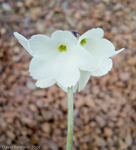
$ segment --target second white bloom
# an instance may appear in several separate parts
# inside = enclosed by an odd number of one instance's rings
[[[111,70],[113,64],[112,63],[111,57],[119,53],[125,49],[123,48],[117,51],[115,51],[115,48],[113,44],[108,40],[104,38],[103,39],[104,33],[104,31],[100,28],[95,28],[86,32],[82,35],[79,37],[78,44],[84,47],[87,51],[88,52],[92,55],[95,60],[94,68],[96,68],[92,71],[87,72],[85,71],[81,71],[81,74],[79,82],[79,86],[78,91],[80,91],[84,88],[90,77],[91,76],[97,76],[97,77],[105,75]],[[91,66],[91,61],[90,64]]]

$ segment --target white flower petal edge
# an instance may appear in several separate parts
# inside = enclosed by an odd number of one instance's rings
[[[26,49],[29,54],[33,56],[32,52],[30,48],[29,42],[25,37],[20,34],[16,32],[14,32],[14,36],[18,39],[21,45]]]
[[[51,78],[46,78],[48,79],[40,79],[36,82],[36,86],[42,88],[46,88],[51,86],[55,84],[56,83],[55,79]]]
[[[106,58],[105,60],[104,58],[99,68],[93,72],[91,72],[91,75],[94,76],[99,76],[97,77],[105,75],[111,70],[113,64],[111,59],[110,58]]]
[[[80,78],[78,82],[78,89],[79,93],[83,88],[84,90],[84,88],[88,81],[90,77],[90,74],[92,73],[85,71],[80,71]]]
[[[125,50],[125,48],[122,48],[122,49],[115,51],[113,56],[114,56]]]

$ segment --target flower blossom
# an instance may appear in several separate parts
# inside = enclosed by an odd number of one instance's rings
[[[14,32],[15,37],[18,39],[21,44],[33,58],[32,59],[30,63],[29,70],[30,74],[33,78],[37,80],[36,85],[37,87],[44,88],[51,86],[56,83],[61,87],[66,90],[68,87],[77,86],[80,76],[80,70],[85,71],[92,71],[95,69],[94,66],[94,60],[92,55],[87,51],[79,44],[78,43],[78,39],[69,31],[64,31],[58,30],[51,35],[51,38],[44,35],[40,35],[40,34],[32,36],[31,39],[28,40],[23,36],[16,32]]]
[[[104,33],[104,31],[100,28],[94,28],[84,33],[83,35],[79,36],[78,43],[80,45],[86,49],[93,57],[95,61],[95,69],[92,71],[81,71],[80,76],[78,91],[80,91],[84,88],[90,77],[91,76],[97,76],[97,77],[105,75],[111,70],[113,64],[111,58],[109,58],[123,51],[125,49],[123,48],[117,51],[115,51],[115,48],[113,44],[108,40],[104,38],[103,39]],[[90,64],[91,66],[91,61]]]
[[[49,87],[56,83],[66,92],[68,87],[73,87],[74,93],[78,89],[79,92],[84,88],[88,81],[91,76],[102,76],[108,73],[111,69],[113,64],[110,58],[111,57],[119,53],[124,50],[124,48],[116,51],[114,45],[107,39],[103,38],[104,34],[103,30],[100,28],[95,28],[86,32],[82,35],[76,32],[64,31],[59,30],[55,32],[49,37],[40,34],[32,36],[31,39],[28,40],[23,36],[16,32],[14,34],[21,44],[33,58],[30,63],[29,70],[30,74],[33,78],[37,80],[36,85],[37,87],[44,88]]]

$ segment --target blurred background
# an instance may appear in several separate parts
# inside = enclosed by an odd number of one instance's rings
[[[116,50],[122,48],[126,48],[126,50],[113,58],[114,66],[108,75],[98,78],[92,76],[86,87],[79,93],[75,93],[74,97],[75,101],[74,115],[75,119],[74,128],[74,137],[73,150],[136,150],[136,0],[57,0],[8,0],[0,0],[0,146],[9,146],[13,145],[20,146],[32,146],[37,145],[43,150],[65,150],[66,145],[67,127],[67,95],[56,85],[46,89],[40,89],[35,86],[35,81],[29,75],[28,69],[31,57],[23,48],[12,34],[15,30],[29,39],[32,35],[40,33],[50,36],[52,32],[60,29],[63,30],[75,30],[82,34],[86,31],[92,28],[101,27],[105,32],[105,38],[109,39],[116,46]],[[22,147],[20,150],[30,149],[30,147]]]

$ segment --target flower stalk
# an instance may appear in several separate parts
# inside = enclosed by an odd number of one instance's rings
[[[73,112],[73,88],[71,87],[72,88],[68,88],[68,124],[67,139],[67,143],[66,150],[72,150],[73,136],[73,123],[74,119]]]

